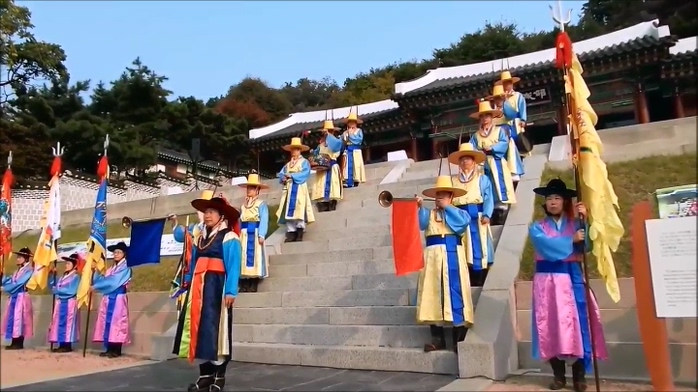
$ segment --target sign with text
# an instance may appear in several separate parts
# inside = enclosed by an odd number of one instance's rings
[[[536,89],[527,91],[522,91],[521,94],[525,97],[527,106],[529,105],[546,103],[551,101],[551,96],[549,91],[547,87],[541,87]]]
[[[656,312],[656,318],[693,318],[697,317],[698,296],[697,283],[698,263],[696,263],[696,241],[698,218],[694,216],[669,219],[654,219],[645,221],[649,259]]]
[[[170,256],[178,256],[182,254],[183,250],[183,243],[176,242],[172,234],[167,234],[162,236],[160,246],[161,247],[160,252],[161,257]],[[58,243],[58,257],[67,257],[74,253],[78,253],[84,256],[87,252],[86,241],[84,242]],[[115,238],[107,239],[106,243],[107,247],[114,245],[120,242],[130,243],[130,237],[125,237],[123,238]],[[107,251],[107,258],[110,259],[113,257],[111,252]]]

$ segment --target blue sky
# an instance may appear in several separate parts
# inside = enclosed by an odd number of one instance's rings
[[[224,94],[230,86],[246,76],[260,77],[275,86],[304,77],[319,79],[328,76],[340,82],[360,72],[402,60],[429,58],[434,48],[446,47],[466,33],[475,31],[487,21],[515,21],[524,32],[551,29],[552,23],[547,1],[428,1],[422,2],[386,1],[343,2],[329,1],[287,2],[127,1],[118,2],[98,1],[22,1],[32,12],[36,38],[61,45],[68,55],[67,65],[73,80],[111,81],[116,78],[138,55],[146,65],[170,79],[166,85],[175,95],[194,96],[204,99]],[[562,4],[579,15],[583,1],[567,1]]]

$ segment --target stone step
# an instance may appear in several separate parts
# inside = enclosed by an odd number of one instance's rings
[[[308,366],[363,370],[416,372],[421,373],[457,375],[458,371],[457,356],[451,351],[442,351],[425,354],[421,348],[408,349],[373,347],[312,346],[308,345],[247,343],[233,343],[234,361],[257,363]]]
[[[239,324],[292,324],[313,325],[317,324],[334,325],[412,325],[416,324],[416,308],[412,306],[365,306],[361,307],[300,307],[291,309],[282,307],[268,308],[234,308],[234,323]]]
[[[291,254],[298,253],[309,254],[330,251],[351,250],[371,248],[377,247],[392,246],[392,237],[389,231],[381,235],[371,236],[360,236],[348,235],[338,238],[332,238],[328,240],[306,240],[299,242],[283,243],[281,246],[281,254]]]
[[[290,265],[323,263],[344,262],[352,262],[376,260],[384,260],[392,258],[392,246],[384,246],[371,249],[357,249],[350,252],[344,251],[327,251],[311,254],[313,255],[297,254],[286,254],[270,255],[270,265]]]
[[[350,233],[344,228],[340,228],[324,230],[312,230],[315,226],[310,226],[311,229],[306,232],[304,236],[304,240],[315,241],[322,241],[340,238],[349,239],[355,237],[367,237],[383,235],[391,233],[389,224],[383,224],[381,225],[374,225],[362,227],[361,230],[357,230]]]
[[[235,342],[249,343],[286,344],[321,346],[343,346],[408,348],[416,348],[421,347],[430,340],[429,326],[413,325],[391,325],[387,326],[381,325],[312,325],[252,324],[242,325],[238,324],[233,326],[233,336]]]
[[[288,308],[299,307],[322,307],[329,306],[342,307],[365,306],[396,306],[413,305],[416,300],[416,290],[400,289],[390,290],[322,290],[303,292],[304,291],[274,292],[241,293],[236,301],[236,306],[243,308],[263,308],[284,307]]]
[[[324,276],[320,279],[317,277],[275,277],[273,276],[262,281],[258,288],[258,292],[280,292],[303,291],[307,292],[314,291],[347,290],[376,290],[409,289],[416,289],[417,285],[417,274],[404,277],[398,277],[393,274],[390,273],[386,274],[364,275]]]
[[[417,297],[417,289],[385,289],[381,290],[332,290],[273,292],[241,293],[234,304],[239,308],[271,308],[280,307],[287,308],[310,307],[340,307],[375,306],[400,306],[415,305]],[[476,287],[471,289],[474,305],[478,301],[481,289],[480,287]]]
[[[384,260],[370,260],[347,262],[319,262],[300,264],[284,264],[278,265],[271,263],[269,268],[271,277],[276,278],[307,277],[324,277],[337,276],[360,275],[387,274],[394,273],[394,261],[389,258]]]

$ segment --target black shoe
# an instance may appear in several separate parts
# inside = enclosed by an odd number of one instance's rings
[[[117,358],[121,356],[122,354],[118,352],[114,351],[107,353],[107,358]]]
[[[298,228],[296,232],[296,235],[295,242],[302,242],[303,240],[304,229],[300,228]]]
[[[259,281],[261,279],[256,278],[254,279],[250,279],[249,281],[248,292],[256,292],[258,291],[258,287]]]
[[[549,386],[549,390],[560,390],[566,387],[566,366],[565,361],[558,358],[552,358],[549,362],[553,370],[554,378],[552,382]]]
[[[211,362],[206,362],[199,365],[200,374],[198,378],[195,383],[189,384],[188,388],[188,392],[198,392],[209,391],[215,380],[215,376],[216,368]]]
[[[457,327],[453,327],[452,335],[453,339],[453,348],[455,353],[458,353],[458,343],[464,341],[465,338],[467,333],[467,328],[464,326],[459,326]]]
[[[330,203],[329,209],[332,211],[335,211],[337,206],[337,200],[332,200]]]
[[[240,279],[238,284],[239,288],[239,292],[248,292],[249,290],[249,280],[247,279]]]
[[[10,345],[5,347],[6,350],[21,350],[25,347],[23,347],[24,337],[19,337],[21,338],[13,338]]]
[[[435,351],[444,350],[446,349],[445,339],[444,328],[439,326],[431,325],[430,327],[431,339],[431,343],[425,344],[424,347],[424,352],[427,353]]]
[[[295,242],[297,237],[297,232],[287,232],[286,234],[286,238],[284,242],[287,243],[291,242]]]
[[[58,347],[53,349],[52,352],[57,353],[65,353],[72,352],[72,345],[68,344],[62,344]]]
[[[585,392],[588,387],[585,376],[586,372],[584,361],[582,359],[578,359],[572,366],[573,388],[575,392]]]
[[[317,202],[317,208],[318,212],[322,212],[329,211],[329,203],[327,202]]]

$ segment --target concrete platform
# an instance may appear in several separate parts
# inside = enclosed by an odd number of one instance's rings
[[[319,367],[287,366],[232,362],[229,367],[224,391],[435,391],[453,382],[454,376],[397,372],[345,370]],[[184,391],[189,383],[195,381],[199,369],[182,360],[173,360],[148,365],[64,379],[21,386],[2,390],[19,392],[46,391]]]

